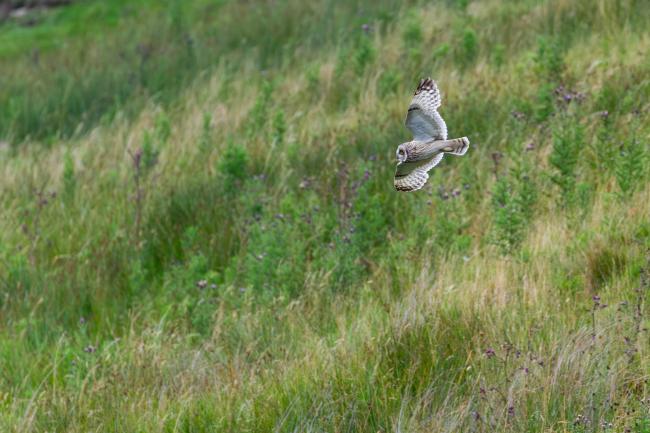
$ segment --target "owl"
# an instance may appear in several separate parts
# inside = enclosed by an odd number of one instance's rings
[[[396,152],[397,164],[394,180],[396,191],[416,191],[423,187],[429,177],[428,172],[441,161],[445,153],[460,156],[464,155],[469,147],[469,141],[467,137],[448,140],[446,124],[436,109],[441,105],[441,97],[436,82],[429,77],[420,81],[409,106],[405,122],[406,126],[413,134],[413,140],[399,145]]]

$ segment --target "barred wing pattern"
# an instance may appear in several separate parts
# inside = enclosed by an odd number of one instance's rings
[[[437,109],[441,104],[441,96],[439,90],[435,81],[430,78],[427,78],[420,81],[409,107],[405,122],[406,126],[413,134],[416,141],[447,140],[447,128],[445,122],[439,114]]]
[[[426,183],[429,177],[428,171],[440,163],[445,153],[439,153],[431,158],[428,162],[414,169],[408,166],[410,164],[402,164],[398,165],[394,180],[394,186],[399,191],[415,191],[421,189]]]

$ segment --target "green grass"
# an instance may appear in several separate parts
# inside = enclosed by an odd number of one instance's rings
[[[24,29],[8,23],[0,27],[0,138],[0,209],[0,431],[231,432],[306,431],[647,432],[650,421],[649,391],[650,195],[648,10],[641,1],[549,1],[343,2],[181,2],[152,0],[145,3],[88,1],[46,13],[39,25]],[[394,148],[410,137],[401,122],[417,79],[429,75],[437,79],[443,92],[442,113],[453,137],[468,135],[472,144],[466,157],[445,159],[421,192],[400,195],[393,190]]]
[[[13,60],[25,54],[60,49],[64,49],[65,45],[78,38],[101,37],[102,33],[119,25],[122,17],[126,17],[134,13],[136,9],[127,7],[130,2],[117,0],[108,2],[83,2],[73,3],[67,7],[57,8],[47,11],[36,11],[27,15],[32,24],[28,25],[23,24],[28,18],[19,18],[6,21],[3,25],[0,32],[0,57],[4,60]],[[138,3],[138,9],[153,6],[154,2],[142,2]]]

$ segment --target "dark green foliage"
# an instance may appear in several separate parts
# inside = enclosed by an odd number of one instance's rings
[[[311,100],[317,100],[321,97],[320,92],[320,66],[317,62],[316,64],[311,64],[307,69],[305,75],[307,83],[307,97]]]
[[[555,125],[553,131],[553,144],[552,151],[549,157],[549,162],[555,170],[551,175],[551,179],[560,189],[561,195],[560,202],[566,206],[575,203],[575,191],[577,179],[577,170],[579,157],[584,145],[584,128],[579,122],[570,120],[573,118],[561,118]]]
[[[413,65],[414,69],[420,69],[420,66],[423,60],[423,52],[420,46],[415,46],[408,49],[408,55],[410,63]]]
[[[198,177],[195,181],[180,185],[164,194],[154,195],[150,198],[150,209],[145,218],[142,249],[138,256],[143,279],[158,281],[173,262],[185,263],[192,255],[201,254],[210,259],[211,268],[222,271],[239,249],[240,235],[242,221],[236,218],[239,213],[246,214],[245,207],[249,204],[244,201],[250,194],[236,195],[250,188],[242,178],[247,176],[247,165],[237,159],[242,157],[234,147],[230,152],[234,154],[220,160],[218,175],[206,178]]]
[[[647,152],[644,147],[643,143],[638,141],[634,136],[625,141],[620,148],[619,154],[616,160],[615,171],[615,176],[622,196],[627,197],[632,193],[643,179],[646,171],[647,157]]]
[[[376,56],[376,52],[371,39],[367,36],[363,35],[360,38],[355,51],[353,54],[353,62],[356,73],[360,75],[364,72],[367,66],[374,60]]]
[[[273,83],[267,80],[262,80],[260,90],[254,105],[249,115],[249,120],[247,126],[247,131],[249,138],[257,134],[261,131],[265,130],[269,115],[272,94],[274,89]]]
[[[432,57],[434,61],[441,60],[445,58],[449,52],[450,48],[449,44],[444,43],[437,46],[435,48],[432,53]]]
[[[422,29],[422,25],[420,17],[419,12],[414,11],[410,13],[409,12],[402,35],[402,38],[404,46],[409,48],[422,43],[423,39]]]
[[[410,61],[415,65],[419,64],[422,59],[422,48],[423,36],[421,19],[418,13],[412,11],[407,16],[406,22],[402,34],[402,39],[404,48],[408,54]]]
[[[505,60],[505,46],[501,44],[497,44],[492,48],[491,57],[491,61],[498,67],[502,66],[504,64]]]
[[[580,214],[584,217],[591,208],[591,204],[594,193],[594,185],[588,182],[578,182],[576,186],[576,194],[575,200],[576,204],[580,210]]]
[[[536,72],[539,78],[541,83],[537,91],[535,107],[534,106],[535,119],[539,122],[547,120],[554,111],[554,90],[561,84],[563,73],[565,68],[561,46],[557,40],[543,37],[538,38],[538,47],[534,59]]]
[[[154,135],[156,139],[160,146],[164,146],[170,138],[171,134],[171,124],[169,119],[165,113],[161,111],[156,117],[154,125]]]
[[[520,211],[525,222],[528,223],[533,219],[535,208],[538,198],[538,187],[533,179],[539,175],[533,171],[533,164],[529,159],[523,158],[519,163],[517,167],[513,168],[512,173],[514,179],[517,185],[517,198],[516,200]]]
[[[284,198],[280,208],[284,211],[276,213],[272,211],[266,211],[253,222],[247,235],[249,248],[243,254],[238,261],[242,268],[238,272],[237,283],[242,285],[242,290],[252,290],[262,300],[269,300],[280,295],[290,298],[297,295],[302,287],[306,270],[308,253],[309,249],[314,247],[307,235],[307,228],[293,196],[289,195]]]
[[[385,238],[390,222],[384,203],[373,191],[374,187],[369,169],[360,168],[356,176],[349,176],[345,170],[339,175],[344,194],[339,204],[339,214],[335,225],[331,227],[330,241],[319,265],[324,269],[333,269],[333,284],[336,289],[344,289],[358,282],[368,269],[367,267],[379,252],[377,248]]]
[[[0,279],[0,287],[3,294],[13,293],[22,296],[30,291],[34,283],[33,275],[30,271],[30,266],[28,258],[22,254],[8,254],[0,248],[0,259],[2,262],[4,274],[2,279]],[[0,307],[6,307],[5,302],[11,300],[3,295],[0,299]]]
[[[461,10],[465,10],[469,4],[471,0],[447,0],[447,3],[460,9]]]
[[[337,55],[336,62],[334,70],[334,78],[340,79],[344,72],[349,69],[350,62],[351,48],[348,46],[344,46],[337,51]]]
[[[435,224],[433,230],[433,235],[435,242],[435,252],[442,256],[453,254],[464,253],[468,250],[471,244],[471,238],[463,232],[466,229],[468,221],[459,198],[454,196],[454,192],[448,193],[441,190],[438,199],[436,200],[435,215]]]
[[[383,242],[385,239],[387,229],[391,226],[387,211],[383,206],[381,196],[372,192],[371,185],[366,183],[361,187],[353,206],[353,210],[355,217],[349,229],[351,233],[351,240],[354,245],[362,254],[367,255],[374,248]]]
[[[529,161],[522,159],[517,166],[508,173],[498,178],[493,187],[491,203],[493,224],[492,242],[499,247],[503,254],[513,253],[520,245],[525,235],[525,231],[533,217],[538,195],[537,188],[532,179],[532,169]]]
[[[602,290],[604,285],[608,283],[622,271],[625,269],[628,261],[624,250],[617,248],[615,243],[598,242],[591,245],[586,257],[587,261],[587,267],[586,271],[587,279],[587,283],[592,292],[597,293]]]
[[[275,115],[272,121],[272,140],[274,144],[280,145],[284,143],[284,139],[287,127],[283,110],[278,110]]]
[[[562,47],[557,40],[544,37],[540,37],[538,40],[538,44],[537,51],[534,57],[537,74],[548,82],[558,84],[561,82],[563,73],[565,68],[563,57],[563,52]]]
[[[602,112],[599,117],[598,126],[593,140],[591,146],[593,160],[591,162],[592,168],[596,171],[602,174],[610,174],[615,170],[619,148],[612,133],[613,123],[612,125],[611,117],[608,112]]]
[[[163,295],[165,303],[169,305],[174,305],[172,315],[185,321],[190,332],[196,332],[205,337],[211,333],[213,325],[212,316],[216,308],[218,297],[218,274],[210,270],[208,259],[201,253],[191,253],[191,248],[194,243],[189,237],[196,234],[196,227],[189,227],[184,235],[184,244],[188,254],[187,260],[171,267],[165,275],[161,283],[163,287]]]
[[[478,52],[478,38],[476,32],[471,28],[467,28],[463,31],[460,46],[460,60],[464,65],[468,65],[474,62],[477,56]]]
[[[203,117],[202,130],[201,136],[199,142],[199,148],[204,152],[208,152],[211,148],[213,144],[212,139],[212,116],[208,113],[204,113]]]
[[[234,144],[233,142],[229,142],[218,164],[218,171],[222,178],[223,186],[225,191],[231,193],[235,193],[238,188],[248,176],[248,155],[244,147]]]
[[[174,31],[178,33],[182,32],[186,26],[185,20],[186,16],[184,12],[183,4],[183,0],[169,0],[168,2],[169,6],[168,11],[168,18]]]
[[[381,97],[383,98],[387,96],[396,92],[400,83],[402,79],[401,73],[396,69],[388,69],[382,73],[378,81],[378,91]]]
[[[154,139],[152,135],[149,131],[145,131],[142,144],[141,151],[141,162],[140,166],[144,174],[148,173],[157,163],[160,151],[158,147],[154,142]]]
[[[568,271],[559,263],[553,268],[553,272],[550,277],[553,285],[561,296],[565,296],[574,297],[584,290],[586,282],[582,274]]]
[[[281,64],[294,52],[286,49],[300,36],[301,45],[308,49],[330,47],[341,42],[342,32],[332,30],[360,26],[359,4],[340,4],[325,14],[320,13],[321,8],[302,2],[291,1],[280,4],[248,4],[214,1],[145,0],[127,5],[123,0],[101,2],[82,2],[44,14],[46,18],[30,31],[25,32],[19,26],[8,25],[0,56],[5,65],[0,81],[0,138],[14,138],[21,143],[28,136],[38,139],[84,132],[99,124],[107,124],[119,113],[133,119],[151,99],[167,107],[199,75],[216,67],[227,57],[230,64],[240,62],[243,54],[262,69]],[[367,2],[363,19],[369,22],[379,18],[383,23],[394,21],[396,8],[400,3],[395,0],[382,0],[378,2]],[[84,44],[86,40],[98,40],[96,49],[88,50]],[[347,41],[350,37],[346,32],[342,39]]]
[[[533,109],[534,111],[534,117],[537,122],[542,122],[548,119],[555,111],[554,98],[553,92],[556,87],[551,83],[542,83],[537,90],[536,99]]]
[[[74,161],[71,154],[69,148],[64,155],[63,174],[63,192],[65,200],[73,200],[77,184],[74,166]]]
[[[107,43],[103,50],[107,55],[89,65],[84,62],[70,62],[65,69],[51,67],[57,61],[48,55],[43,61],[47,70],[54,69],[53,73],[35,73],[34,80],[47,88],[48,92],[41,92],[33,86],[27,86],[21,81],[10,78],[0,95],[0,100],[4,101],[0,123],[0,134],[6,136],[11,133],[21,140],[29,135],[40,139],[59,134],[71,135],[80,130],[85,131],[88,127],[113,118],[120,106],[129,117],[135,115],[144,105],[144,100],[140,95],[159,94],[161,101],[169,102],[169,98],[181,88],[193,73],[194,67],[183,44],[167,40],[170,44],[165,51],[166,57],[151,59],[155,45],[165,42],[166,37],[161,37],[155,44],[144,40],[137,46],[131,42],[118,41],[115,45]],[[82,49],[72,44],[66,55],[72,58],[80,58]],[[165,77],[176,77],[168,81]],[[124,51],[124,46],[130,47]]]
[[[506,177],[500,177],[495,184],[492,193],[492,206],[494,229],[495,234],[493,242],[505,253],[509,253],[518,246],[522,239],[523,216],[517,202],[516,195]]]
[[[265,302],[278,297],[288,300],[299,295],[304,285],[308,269],[323,269],[330,273],[332,288],[339,289],[348,287],[364,275],[377,247],[384,241],[389,224],[385,210],[378,196],[370,192],[369,174],[363,173],[360,180],[346,180],[347,197],[339,216],[329,211],[321,210],[325,204],[309,191],[303,199],[292,193],[285,196],[277,207],[255,205],[248,207],[249,217],[240,214],[240,218],[246,218],[246,247],[225,272],[227,282],[240,287],[244,291],[250,290],[256,297]],[[246,202],[259,204],[262,192],[247,188],[244,193]]]
[[[641,0],[594,6],[588,0],[510,1],[471,5],[463,0],[429,3],[300,1],[250,2],[112,0],[74,3],[74,7],[107,7],[123,1],[125,17],[145,4],[155,6],[136,23],[115,18],[120,40],[108,29],[78,45],[68,44],[24,65],[23,78],[7,60],[0,75],[0,135],[7,130],[13,149],[0,136],[2,171],[0,261],[0,430],[44,431],[372,431],[593,431],[611,419],[616,431],[634,427],[633,415],[599,409],[615,403],[641,414],[645,373],[644,332],[634,337],[636,286],[650,232],[643,200],[648,177],[646,153],[647,113],[642,109],[648,96],[647,63],[636,51],[644,44]],[[466,157],[446,157],[420,192],[402,195],[392,187],[395,145],[411,137],[400,124],[416,80],[427,75],[439,80],[444,93],[442,111],[452,138],[468,134],[472,143]],[[39,138],[80,134],[72,140],[53,138],[50,143],[69,147],[69,153],[20,142],[22,129]],[[598,311],[595,332],[590,321],[593,289],[611,306]],[[578,105],[565,87],[561,104],[555,96],[560,85],[583,90],[587,97]],[[575,424],[576,416],[598,406],[589,426]],[[22,35],[42,30],[40,25],[18,29]],[[594,72],[571,77],[578,65]],[[489,243],[508,257],[495,257]],[[134,208],[140,222],[133,231]]]

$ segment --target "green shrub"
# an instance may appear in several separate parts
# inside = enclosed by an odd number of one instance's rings
[[[534,59],[537,75],[545,81],[558,85],[562,81],[562,77],[565,67],[563,56],[563,49],[559,42],[555,39],[551,39],[544,37],[540,37],[538,40],[538,47]]]
[[[346,45],[338,49],[336,53],[336,61],[334,69],[334,79],[340,79],[341,77],[348,68],[350,63],[351,49],[350,47]]]
[[[157,163],[160,151],[158,146],[154,143],[154,139],[149,131],[145,131],[143,138],[143,141],[141,149],[141,162],[140,166],[144,174],[148,173]]]
[[[311,252],[315,246],[315,239],[309,234],[319,225],[318,216],[303,208],[303,204],[291,193],[284,197],[278,207],[263,207],[249,208],[248,211],[253,213],[252,221],[246,226],[246,249],[242,251],[237,261],[230,266],[234,269],[229,274],[232,279],[229,283],[238,285],[244,290],[251,290],[260,302],[267,302],[279,296],[289,299],[299,294],[304,284],[304,278]],[[259,203],[260,196],[250,197],[250,199]]]
[[[492,241],[500,248],[503,253],[510,253],[519,245],[523,238],[523,232],[524,218],[518,203],[516,193],[513,188],[507,177],[503,176],[498,178],[492,190],[492,198],[491,202],[494,228],[494,233]]]
[[[450,50],[450,48],[449,44],[445,43],[439,45],[434,49],[432,53],[432,57],[433,61],[436,61],[444,59],[448,54]]]
[[[565,66],[563,58],[563,51],[560,44],[554,39],[550,39],[542,37],[538,39],[538,47],[534,57],[535,71],[539,78],[541,83],[537,90],[535,109],[535,119],[539,122],[544,121],[549,118],[554,111],[554,91],[561,83]]]
[[[493,188],[491,203],[493,226],[491,241],[505,254],[513,253],[519,246],[525,237],[525,230],[533,219],[536,201],[538,197],[537,188],[532,179],[532,163],[523,157],[512,170],[498,178]]]
[[[552,151],[549,157],[549,161],[551,165],[555,170],[551,175],[550,180],[560,188],[561,195],[560,202],[565,206],[575,203],[575,191],[577,175],[577,169],[580,153],[584,146],[584,128],[573,116],[565,116],[555,123],[553,131],[553,142]]]
[[[157,302],[164,310],[168,320],[177,320],[185,324],[190,332],[195,332],[204,337],[210,335],[213,327],[213,315],[216,309],[219,293],[217,284],[219,280],[218,274],[210,269],[207,257],[200,253],[190,253],[186,261],[174,265],[165,273]],[[174,309],[168,309],[171,304]]]
[[[616,160],[615,171],[615,175],[620,191],[622,197],[627,197],[632,193],[641,182],[645,180],[645,176],[647,157],[644,145],[638,141],[636,137],[632,137],[625,141]]]
[[[421,46],[415,46],[408,49],[408,55],[409,61],[413,66],[414,70],[422,70],[421,66],[423,59],[423,52]]]
[[[0,61],[0,132],[9,124],[9,137],[1,137],[0,324],[0,431],[343,431],[610,431],[639,430],[634,417],[646,407],[645,294],[638,282],[650,237],[642,188],[647,188],[647,155],[640,177],[628,158],[633,119],[638,118],[637,140],[647,154],[647,63],[637,53],[646,44],[642,0],[603,2],[595,9],[589,0],[553,1],[572,10],[567,15],[533,1],[477,2],[464,14],[465,0],[413,6],[421,15],[403,15],[412,7],[396,0],[247,2],[155,0],[146,14],[137,1],[77,2],[42,14],[92,7],[101,12],[119,2],[129,6],[114,17],[117,31],[88,31],[79,47],[65,38],[52,38],[52,52],[29,64],[33,46],[26,45],[24,77],[17,74],[12,57]],[[465,96],[443,100],[442,113],[453,137],[469,135],[472,144],[466,157],[446,157],[421,191],[406,195],[393,190],[395,144],[411,137],[402,124],[404,106],[421,74],[436,76]],[[614,114],[596,127],[592,145],[613,153],[610,161],[588,161],[580,154],[566,167],[563,152],[575,129],[607,108]],[[535,55],[535,32],[548,32],[549,40],[570,41],[571,70],[584,66],[594,70],[571,79],[561,66],[562,50],[542,48]],[[553,90],[566,83],[581,89],[607,88],[602,100],[556,105]],[[20,142],[18,129],[38,135],[49,129],[53,145],[71,149],[39,149],[37,144]],[[142,177],[115,163],[123,147],[145,134],[130,150]],[[31,28],[2,23],[0,35],[42,33],[51,17]],[[591,290],[597,290],[610,307],[584,314]],[[74,184],[75,201],[46,205],[56,185],[60,196]],[[563,190],[571,191],[570,208],[552,205]],[[443,19],[449,20],[452,34],[428,33]],[[473,48],[463,48],[463,28],[475,29]],[[133,236],[131,213],[135,203],[143,220]],[[582,170],[610,166],[604,180]],[[214,106],[226,107],[225,116],[212,123]],[[84,166],[93,173],[75,171],[70,153]],[[147,131],[137,131],[143,119],[152,119]],[[593,208],[595,217],[572,222]],[[103,126],[83,136],[104,115]],[[78,20],[84,33],[94,20]],[[111,33],[125,33],[124,39],[112,41]],[[73,140],[57,138],[78,130]],[[606,232],[600,251],[593,245]]]
[[[466,28],[463,32],[460,47],[460,60],[464,65],[468,65],[474,62],[478,54],[478,38],[476,32],[470,28]]]
[[[169,119],[164,112],[160,112],[155,118],[153,135],[155,138],[159,146],[164,146],[170,138],[171,134],[171,124]]]
[[[465,214],[464,209],[459,199],[454,197],[454,193],[441,192],[441,197],[437,200],[436,205],[435,222],[433,230],[433,235],[435,240],[436,252],[444,256],[449,254],[466,252],[471,245],[471,238],[464,231],[467,227],[469,221]]]
[[[372,62],[373,62],[376,56],[376,52],[371,39],[367,36],[363,35],[360,38],[352,59],[357,75],[362,75],[366,67]]]
[[[504,64],[505,60],[505,56],[506,52],[505,47],[503,44],[495,44],[492,49],[491,54],[491,61],[498,67],[500,67]]]
[[[314,63],[309,66],[305,74],[306,79],[307,83],[307,91],[311,100],[317,100],[320,96],[320,64]]]
[[[407,17],[402,35],[403,45],[409,48],[421,44],[423,40],[423,36],[422,27],[420,16],[418,12],[410,12]]]
[[[470,2],[470,0],[447,0],[447,3],[451,5],[452,6],[459,8],[461,10],[465,10]]]
[[[248,175],[248,155],[246,151],[242,146],[236,145],[232,142],[229,142],[221,158],[218,163],[218,171],[222,178],[223,185],[226,192],[233,193],[240,187]]]
[[[539,122],[542,122],[548,119],[555,111],[554,98],[554,92],[555,86],[551,83],[542,83],[538,88],[533,109],[534,111],[534,119]]]
[[[261,132],[265,131],[268,119],[269,111],[271,103],[272,95],[274,88],[273,83],[267,80],[263,80],[261,83],[261,87],[254,105],[249,114],[249,118],[247,126],[247,133],[249,137],[253,137]]]
[[[607,112],[603,112],[600,116],[599,123],[595,134],[590,146],[592,153],[591,168],[601,177],[605,177],[615,171],[617,160],[617,148],[614,135],[612,133],[614,126],[611,119],[611,115]]]
[[[387,228],[391,225],[387,217],[388,213],[386,212],[378,195],[370,193],[368,188],[362,187],[357,198],[354,203],[353,210],[355,215],[354,220],[350,229],[352,232],[351,237],[351,241],[360,252],[364,254],[381,243],[385,238]]]
[[[379,95],[383,98],[387,96],[396,92],[402,79],[401,73],[395,69],[388,69],[382,73],[378,81],[378,89]]]
[[[4,302],[10,300],[3,295],[11,293],[17,296],[23,296],[30,291],[35,284],[32,268],[27,257],[23,254],[7,254],[1,248],[0,250],[0,260],[2,261],[3,271],[2,278],[0,278],[0,287],[2,287],[2,296],[0,296],[0,308],[5,306]],[[0,244],[0,248],[4,246]]]
[[[283,144],[286,131],[287,127],[283,110],[278,110],[275,115],[272,121],[272,140],[274,144],[279,145]]]
[[[130,293],[138,293],[143,291],[150,286],[151,282],[151,273],[146,270],[142,260],[135,260],[130,263],[128,270],[127,280]]]
[[[532,161],[525,157],[519,160],[517,165],[512,171],[517,184],[517,199],[518,206],[526,223],[530,223],[533,218],[535,210],[535,206],[538,200],[538,187],[534,181],[535,175]]]

